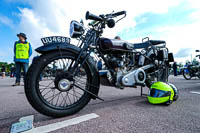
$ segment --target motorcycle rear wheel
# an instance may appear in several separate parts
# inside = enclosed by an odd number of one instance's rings
[[[164,82],[168,82],[169,72],[169,68],[166,62],[164,62],[163,69],[160,70],[160,73],[157,80],[160,81]]]
[[[71,115],[79,111],[88,104],[91,99],[91,95],[84,91],[79,88],[90,90],[88,84],[91,84],[92,77],[90,71],[89,67],[86,62],[79,70],[79,74],[75,77],[71,77],[69,72],[67,68],[69,65],[64,63],[70,60],[71,62],[75,60],[76,55],[70,52],[65,51],[61,53],[59,52],[50,53],[40,56],[30,67],[27,73],[25,84],[25,93],[28,100],[34,109],[43,114],[52,117],[62,117],[66,116]],[[51,71],[50,77],[42,77],[42,73],[47,71],[48,68],[50,72]]]
[[[192,77],[190,70],[189,70],[186,68],[184,68],[183,71],[183,76],[186,80],[190,80]],[[188,71],[188,72],[187,73],[187,71]]]
[[[148,88],[150,88],[152,84],[159,81],[164,82],[168,82],[169,72],[169,68],[167,63],[165,62],[163,62],[162,68],[159,69],[157,73],[158,73],[158,75],[154,75],[150,78],[145,81],[146,84]],[[153,69],[149,72],[151,73],[155,70]]]

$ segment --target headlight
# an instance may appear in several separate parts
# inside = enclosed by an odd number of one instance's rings
[[[73,20],[74,21],[71,21],[70,25],[70,29],[69,33],[70,31],[70,36],[71,38],[75,38],[79,37],[84,34],[84,28],[82,24],[78,22]]]

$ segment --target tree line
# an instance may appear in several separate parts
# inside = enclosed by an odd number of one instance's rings
[[[6,69],[6,72],[10,72],[12,66],[16,66],[15,65],[14,63],[0,62],[0,71],[3,65],[4,65]]]

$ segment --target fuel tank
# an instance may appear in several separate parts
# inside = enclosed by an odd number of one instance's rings
[[[130,52],[131,50],[132,49],[128,49],[127,46],[127,42],[122,40],[112,39],[104,38],[100,38],[99,44],[100,50],[104,53],[110,52],[114,53],[118,53],[121,52],[119,53],[123,52],[122,53],[126,52]]]

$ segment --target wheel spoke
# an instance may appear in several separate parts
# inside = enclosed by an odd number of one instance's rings
[[[63,99],[61,103],[60,102],[60,106],[62,106],[63,101],[65,105],[65,96],[64,98],[63,93],[61,93],[61,95]]]
[[[49,85],[46,85],[48,86],[44,89],[47,89],[53,82],[52,80],[51,84],[50,82]]]
[[[64,93],[66,93],[65,96],[65,102],[64,106],[67,105],[65,106],[69,105],[67,103],[67,97],[66,99],[67,92]]]
[[[58,93],[58,98],[56,104],[57,106],[57,102],[58,103],[61,92]]]
[[[69,92],[67,93],[71,95],[72,95],[79,99],[80,97],[77,96]]]
[[[73,89],[73,93],[74,91],[76,96],[76,93],[80,95],[82,95],[82,94],[76,91],[74,90],[76,89]]]
[[[74,98],[74,103],[76,100],[76,92],[75,94],[74,85],[73,88],[73,94],[75,95]]]
[[[70,92],[67,92],[67,96],[69,100],[69,101],[71,105],[71,102],[70,98],[68,94]]]
[[[44,98],[47,94],[50,94],[48,93],[52,91],[53,90],[49,90],[48,92],[43,95]]]

